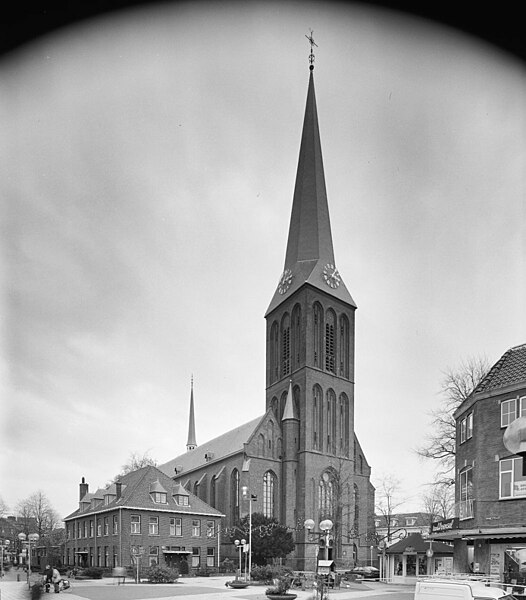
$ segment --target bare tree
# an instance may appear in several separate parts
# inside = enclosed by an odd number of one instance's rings
[[[447,476],[454,468],[455,458],[456,424],[453,416],[455,411],[480,383],[489,370],[490,364],[486,357],[464,359],[456,369],[449,368],[443,372],[444,377],[442,381],[441,390],[442,398],[440,407],[430,412],[432,418],[431,425],[432,430],[423,446],[415,450],[420,457],[436,460],[441,469],[437,483],[445,483],[452,478]]]
[[[51,505],[48,499],[42,491],[37,491],[29,496],[28,498],[19,502],[17,509],[18,515],[21,522],[26,533],[35,532],[41,537],[48,535],[60,525],[60,518]]]
[[[136,452],[132,452],[129,456],[127,462],[121,467],[121,471],[113,478],[112,482],[113,482],[119,479],[123,476],[140,468],[147,466],[157,466],[157,461],[149,456],[148,451],[141,455]]]
[[[5,517],[7,516],[9,512],[9,508],[7,504],[1,496],[0,498],[0,518]]]
[[[379,481],[375,483],[376,491],[376,499],[375,508],[377,515],[381,515],[384,519],[387,530],[386,541],[390,543],[393,532],[392,518],[397,508],[403,505],[406,500],[401,497],[401,482],[396,478],[391,475],[387,475],[382,477]]]
[[[430,485],[429,491],[422,496],[423,513],[424,512],[430,515],[430,524],[434,521],[447,519],[453,516],[454,508],[454,488],[450,485],[438,482]]]

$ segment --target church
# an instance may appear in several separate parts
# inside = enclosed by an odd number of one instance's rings
[[[295,570],[314,570],[317,556],[334,560],[338,568],[349,568],[357,564],[367,564],[374,532],[374,489],[370,482],[371,471],[355,433],[354,425],[355,303],[337,268],[333,248],[318,121],[313,69],[314,58],[311,52],[307,97],[283,272],[266,311],[266,394],[264,414],[201,445],[196,445],[193,388],[191,392],[187,452],[158,467],[167,475],[225,515],[223,529],[232,527],[251,510],[273,518],[293,531],[295,549],[287,559],[287,564]],[[227,535],[223,535],[220,555],[234,558],[237,551]],[[324,535],[319,535],[319,522],[329,518],[334,526]],[[314,531],[309,532],[303,525],[308,518],[315,522]]]

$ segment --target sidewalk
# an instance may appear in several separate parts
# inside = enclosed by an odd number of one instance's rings
[[[125,600],[178,600],[198,595],[199,600],[226,600],[230,598],[242,600],[266,600],[265,591],[267,586],[251,585],[244,589],[232,589],[225,586],[226,581],[232,580],[232,576],[213,576],[211,577],[200,577],[182,578],[175,584],[166,584],[128,583],[119,586],[115,584],[112,578],[105,578],[101,580],[71,580],[71,590],[61,593],[66,595],[66,600]],[[368,581],[361,584],[353,584],[352,587],[330,590],[330,597],[334,600],[356,600],[370,598],[394,592],[412,594],[415,586],[395,585]],[[0,582],[0,600],[28,600],[30,595],[24,572],[11,570]],[[294,590],[298,600],[310,600],[313,596],[313,590]],[[44,594],[42,600],[51,600],[55,596]],[[22,581],[17,581],[17,573]]]

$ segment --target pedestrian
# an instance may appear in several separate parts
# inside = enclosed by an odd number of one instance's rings
[[[52,579],[54,586],[54,591],[55,593],[59,593],[59,583],[61,579],[61,576],[59,572],[56,568],[52,568]]]
[[[53,574],[53,570],[49,564],[47,564],[44,572],[45,582],[44,580],[45,586],[45,591],[49,593],[51,583],[52,583]]]

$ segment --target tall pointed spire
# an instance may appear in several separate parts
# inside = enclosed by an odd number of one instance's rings
[[[354,302],[335,266],[335,262],[326,189],[314,85],[312,43],[310,37],[311,42],[310,71],[306,106],[300,148],[285,260],[284,270],[268,309],[267,314],[306,282],[354,306]]]
[[[188,451],[194,450],[197,446],[196,442],[195,427],[194,407],[193,386],[193,374],[191,380],[191,390],[190,403],[189,424],[187,445],[186,446]]]

